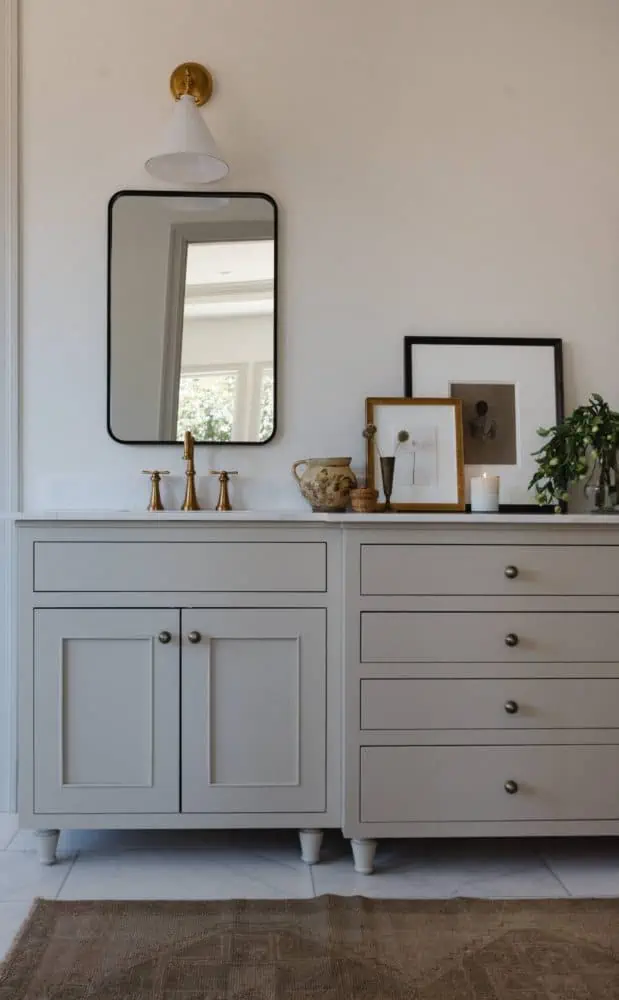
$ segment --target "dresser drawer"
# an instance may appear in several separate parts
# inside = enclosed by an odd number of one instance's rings
[[[361,612],[361,658],[363,662],[383,663],[418,662],[614,662],[619,658],[619,613],[479,612]]]
[[[360,821],[381,823],[414,822],[619,819],[619,746],[579,746],[475,747],[361,747],[361,782]],[[515,794],[507,794],[505,782],[515,782]]]
[[[619,724],[619,678],[529,679],[381,679],[361,680],[361,728],[367,730],[437,730],[618,728]]]
[[[64,541],[59,542],[36,542],[34,548],[34,590],[38,592],[77,591],[91,592],[136,591],[153,592],[190,591],[213,592],[326,592],[326,542],[249,542],[245,541],[167,542],[120,542]]]
[[[386,544],[361,544],[361,595],[481,595],[505,596],[520,595],[619,595],[619,546],[546,546]]]

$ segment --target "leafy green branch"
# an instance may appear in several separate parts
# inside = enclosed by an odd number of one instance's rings
[[[544,443],[534,454],[538,467],[529,484],[529,488],[534,489],[539,505],[553,505],[556,512],[564,511],[570,486],[579,481],[590,483],[597,471],[599,485],[616,492],[617,453],[619,448],[619,413],[612,410],[599,394],[592,394],[587,405],[579,407],[561,423],[551,428],[538,428],[538,434],[544,439]]]

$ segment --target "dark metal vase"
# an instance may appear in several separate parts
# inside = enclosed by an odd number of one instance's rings
[[[395,462],[395,456],[389,456],[385,457],[380,457],[381,474],[385,501],[384,511],[388,512],[393,510],[391,503],[391,497],[393,489]]]

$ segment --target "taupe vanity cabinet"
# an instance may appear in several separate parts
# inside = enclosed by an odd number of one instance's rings
[[[344,832],[352,838],[357,870],[371,872],[376,838],[619,834],[619,521],[594,517],[499,517],[462,518],[442,522],[351,526],[345,537],[345,723],[346,731]]]
[[[294,827],[300,830],[304,860],[315,862],[323,828],[338,827],[351,839],[357,872],[372,872],[377,838],[388,837],[619,835],[619,524],[613,517],[418,515],[206,514],[19,519],[20,585],[20,686],[19,812],[21,825],[39,830],[42,860],[53,861],[58,829],[76,827]]]
[[[227,525],[196,521],[192,526],[160,521],[151,525],[20,523],[21,638],[19,800],[22,825],[49,831],[41,838],[43,860],[53,860],[55,831],[67,827],[300,827],[304,859],[316,861],[322,828],[341,825],[340,780],[341,655],[338,574],[341,561],[340,531],[318,526]]]

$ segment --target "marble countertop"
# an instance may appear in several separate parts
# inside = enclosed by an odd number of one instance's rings
[[[543,524],[549,526],[588,525],[592,526],[613,525],[619,528],[619,516],[600,514],[575,514],[561,515],[509,513],[490,514],[470,513],[372,513],[368,514],[350,513],[314,513],[308,510],[237,510],[225,513],[208,510],[194,512],[172,511],[155,512],[128,510],[89,510],[30,511],[15,513],[5,513],[0,517],[17,522],[59,521],[82,522],[171,522],[180,523],[213,522],[221,523],[242,522],[355,524],[486,524],[491,525],[530,524]]]

